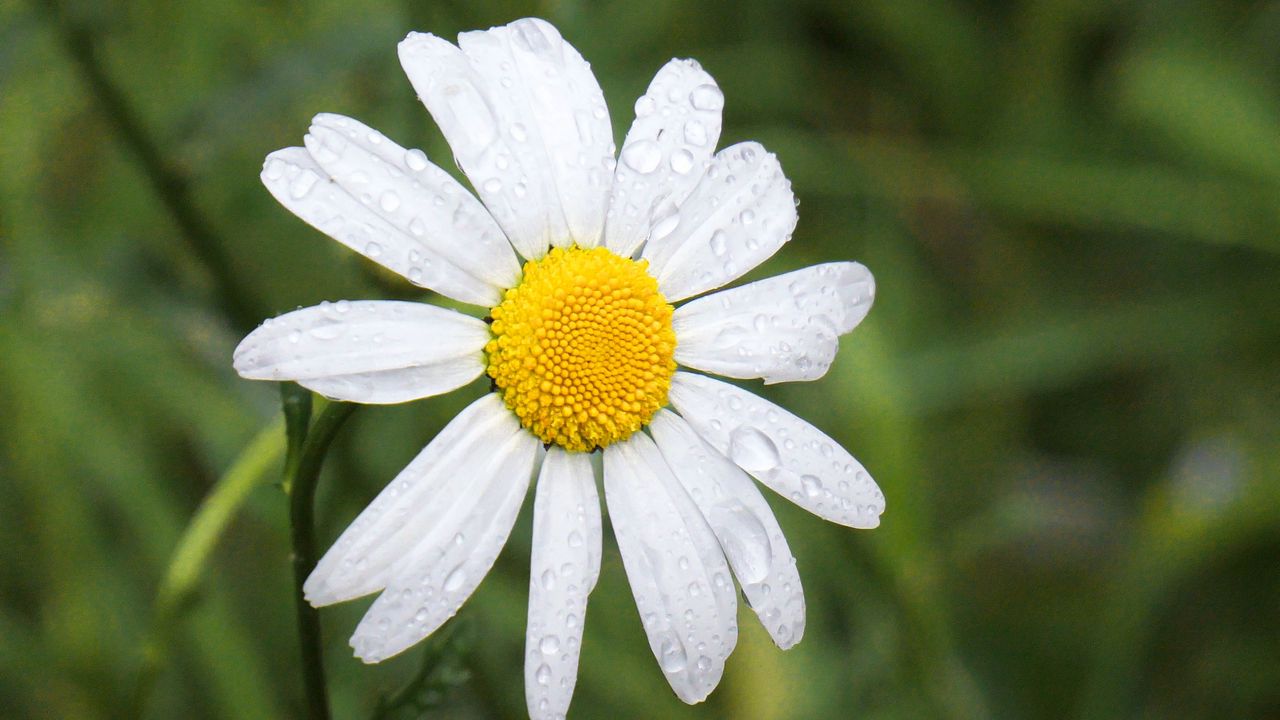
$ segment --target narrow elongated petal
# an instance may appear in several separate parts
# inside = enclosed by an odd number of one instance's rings
[[[746,273],[771,256],[790,239],[798,218],[791,188],[776,158],[757,143],[747,142],[726,148],[717,154],[699,184],[673,215],[655,225],[642,252],[668,301],[680,300],[726,284]]]
[[[603,95],[588,65],[549,23],[527,18],[506,26],[460,35],[459,48],[432,35],[412,34],[400,45],[400,59],[414,87],[450,143],[458,162],[516,248],[527,258],[540,258],[550,244],[594,246],[601,236],[613,164],[612,132]]]
[[[737,642],[736,603],[726,561],[708,525],[671,473],[653,442],[641,432],[625,441],[608,446],[604,452],[604,478],[606,499],[623,562],[652,651],[676,695],[689,704],[702,701],[718,685],[726,658]]]
[[[239,344],[232,359],[236,370],[244,378],[281,381],[290,380],[335,399],[365,403],[396,403],[443,393],[470,382],[484,371],[483,349],[491,334],[481,321],[458,312],[420,303],[389,301],[342,301],[296,310],[263,323]]]
[[[676,372],[669,395],[672,404],[706,442],[764,484],[806,510],[839,524],[860,528],[876,528],[884,508],[884,496],[863,466],[837,443],[815,427],[757,395],[720,381],[687,372]]]
[[[474,196],[443,170],[430,162],[421,150],[406,150],[380,133],[351,118],[330,114],[322,114],[315,117],[305,142],[308,151],[327,173],[350,194],[418,243],[475,277],[499,288],[511,287],[519,279],[520,267],[516,255],[492,216]]]
[[[309,224],[357,252],[406,278],[415,285],[428,288],[461,302],[488,307],[494,305],[500,297],[500,288],[469,273],[424,243],[389,222],[370,207],[353,196],[331,177],[311,155],[306,148],[280,149],[267,157],[261,176],[263,183],[280,203]]]
[[[689,302],[676,310],[672,321],[678,340],[675,359],[683,365],[734,378],[762,378],[768,383],[817,379],[826,373],[838,349],[838,336],[848,332],[868,313],[874,296],[874,282],[868,269],[855,262],[843,262],[815,266],[715,293]]]
[[[709,524],[718,539],[750,605],[777,645],[783,649],[790,648],[802,638],[805,625],[805,602],[795,559],[769,506],[755,485],[739,468],[703,441],[683,418],[665,409],[655,415],[650,426],[655,441],[667,463]]]
[[[676,208],[685,200],[706,171],[720,135],[724,97],[713,79],[695,60],[672,59],[656,74],[645,93],[635,104],[635,119],[624,141],[612,186],[604,239],[608,248],[619,255],[630,256],[650,234],[654,224],[670,223]]]
[[[485,472],[490,458],[515,435],[523,431],[497,395],[489,394],[471,404],[451,421],[341,534],[317,565],[303,587],[308,601],[317,607],[356,598],[384,589],[392,579],[391,568],[406,556],[430,531],[462,522],[462,511],[473,506],[480,493],[479,475]]]
[[[528,486],[539,444],[531,434],[517,429],[503,443],[486,447],[483,453],[471,456],[471,464],[460,469],[470,487],[445,514],[419,518],[416,529],[421,539],[390,569],[388,586],[369,609],[350,640],[356,656],[369,663],[381,661],[416,644],[453,616],[491,568],[507,540]]]
[[[598,579],[602,539],[600,507],[591,462],[585,453],[568,453],[554,446],[547,452],[537,484],[534,508],[530,591],[525,656],[525,684],[528,709],[531,720],[552,720],[565,717],[575,686],[588,595]]]

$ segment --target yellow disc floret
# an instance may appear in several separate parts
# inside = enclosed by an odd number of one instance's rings
[[[646,424],[657,410],[665,404],[675,365],[673,357],[676,341],[671,321],[673,310],[659,292],[656,281],[646,272],[647,262],[623,258],[603,248],[585,249],[554,249],[542,259],[525,263],[522,282],[507,291],[501,304],[491,310],[493,339],[486,346],[488,373],[522,424],[545,443],[553,443],[571,451],[589,451],[626,438]]]

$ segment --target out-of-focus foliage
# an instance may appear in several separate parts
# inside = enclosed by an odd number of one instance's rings
[[[204,495],[278,412],[275,388],[236,379],[228,358],[239,337],[261,318],[322,300],[417,296],[279,208],[256,179],[266,152],[299,142],[314,112],[351,114],[442,161],[450,154],[399,70],[394,44],[411,28],[448,36],[534,13],[551,19],[595,66],[620,138],[652,73],[671,56],[699,58],[727,94],[724,143],[757,138],[778,154],[803,204],[795,241],[754,276],[822,261],[859,258],[877,274],[879,301],[824,380],[762,391],[834,435],[872,469],[889,499],[881,529],[865,533],[831,526],[771,496],[801,567],[811,620],[799,647],[780,653],[744,609],[741,640],[720,688],[705,705],[685,709],[669,691],[650,654],[611,538],[590,608],[573,718],[1259,718],[1280,716],[1280,2],[1232,0],[784,0],[609,2],[64,2],[0,2],[0,704],[6,717],[128,717],[145,663],[156,673],[146,718],[277,718],[300,711],[285,502],[274,466],[223,532],[158,655],[143,656],[154,636],[153,605],[174,548]],[[467,641],[438,639],[380,666],[362,667],[344,643],[367,603],[324,610],[327,660],[336,717],[411,717],[419,700],[432,717],[523,718],[522,658],[529,542],[528,507],[494,570],[462,612]],[[447,397],[356,413],[330,458],[318,502],[323,546],[482,385]]]

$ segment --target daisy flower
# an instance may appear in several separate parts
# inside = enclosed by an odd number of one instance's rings
[[[444,393],[488,374],[493,389],[454,418],[346,529],[307,579],[306,598],[319,607],[380,592],[350,640],[358,658],[375,663],[415,645],[454,615],[496,561],[536,472],[525,672],[527,701],[532,718],[563,717],[575,684],[587,599],[599,574],[602,540],[598,474],[621,557],[652,652],[675,693],[688,704],[702,701],[716,685],[737,639],[735,582],[779,648],[790,648],[804,633],[805,605],[795,560],[764,497],[748,476],[822,518],[859,529],[877,526],[885,497],[858,461],[823,432],[760,396],[688,369],[768,383],[817,379],[831,364],[841,335],[853,329],[871,306],[875,283],[866,268],[850,261],[819,265],[711,294],[754,268],[787,243],[797,222],[796,202],[776,157],[750,141],[716,151],[724,96],[711,76],[691,60],[671,60],[635,104],[635,117],[617,159],[605,98],[588,64],[547,21],[526,18],[503,27],[461,34],[457,44],[415,32],[398,45],[401,64],[476,192],[475,196],[417,149],[406,149],[350,117],[317,115],[303,144],[269,154],[261,178],[280,203],[317,229],[423,288],[487,310],[487,320],[416,302],[344,301],[296,310],[262,324],[236,348],[234,366],[244,378],[295,382],[333,399],[363,403],[397,403]]]

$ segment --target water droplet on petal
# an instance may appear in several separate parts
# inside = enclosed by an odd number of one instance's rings
[[[426,154],[420,149],[414,148],[406,151],[404,159],[407,167],[414,172],[419,172],[426,169],[429,163]]]
[[[818,497],[822,492],[822,484],[820,479],[813,475],[805,475],[801,477],[802,487],[807,495],[811,498]]]
[[[306,197],[312,190],[319,180],[319,176],[314,172],[308,169],[303,169],[293,180],[289,187],[291,197],[296,200],[300,200]]]
[[[401,205],[400,197],[396,192],[388,190],[380,196],[379,204],[383,211],[390,213],[396,211]]]
[[[682,671],[687,666],[687,656],[684,649],[679,643],[669,639],[664,639],[660,647],[660,664],[663,670],[668,673],[674,673]]]
[[[708,139],[706,127],[702,123],[694,119],[687,121],[684,127],[684,137],[686,142],[691,145],[700,147],[705,145]]]
[[[775,468],[780,464],[779,452],[774,442],[766,435],[753,427],[740,426],[732,431],[728,450],[730,458],[742,468],[751,472],[766,472]]]
[[[447,577],[443,586],[443,590],[447,592],[452,592],[456,591],[462,587],[466,579],[466,575],[464,569],[460,567],[450,573]]]
[[[547,635],[542,638],[539,644],[539,648],[543,654],[550,655],[554,654],[559,650],[560,642],[557,636],[553,635]]]
[[[652,173],[658,166],[662,158],[661,148],[654,142],[650,140],[640,140],[624,146],[622,153],[622,161],[635,172],[642,174]]]
[[[689,173],[694,164],[694,159],[691,153],[687,150],[682,149],[673,153],[670,159],[670,165],[673,171],[682,175]]]
[[[721,230],[716,230],[712,235],[710,239],[710,247],[713,253],[717,256],[723,256],[727,250],[727,242],[725,233]]]
[[[710,84],[705,84],[694,88],[690,95],[690,102],[696,109],[708,111],[716,111],[722,109],[724,104],[724,96],[722,92],[716,85]]]

